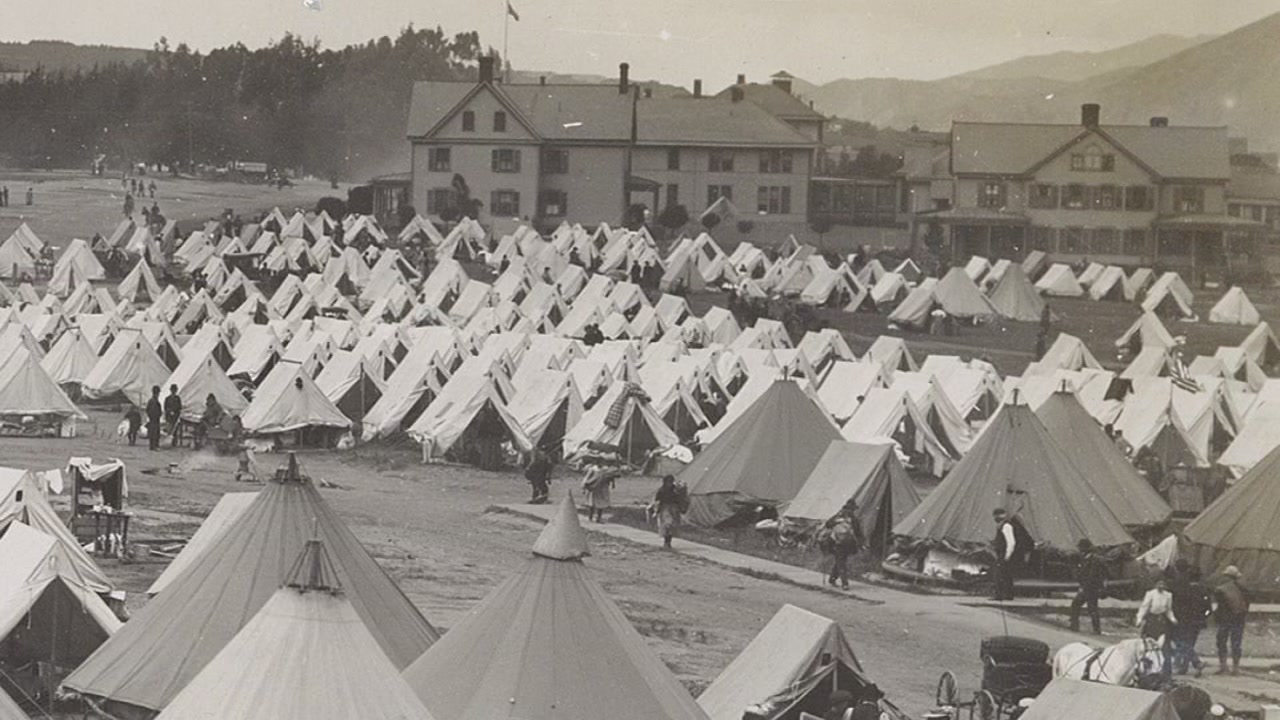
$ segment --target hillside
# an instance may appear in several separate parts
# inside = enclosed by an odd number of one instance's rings
[[[1067,51],[1043,55],[1023,57],[963,74],[957,77],[988,80],[1035,77],[1068,82],[1077,82],[1114,72],[1135,69],[1161,60],[1212,39],[1210,35],[1187,37],[1168,35],[1156,35],[1132,44],[1097,52],[1075,52]]]
[[[88,46],[59,41],[31,41],[23,43],[0,42],[0,70],[11,71],[30,71],[40,67],[49,72],[68,70],[89,70],[95,66],[116,63],[130,64],[145,58],[147,50],[106,46]]]
[[[900,129],[916,125],[927,130],[945,130],[953,120],[975,120],[1025,122],[1071,122],[1078,117],[1078,106],[1085,102],[1101,102],[1104,122],[1145,123],[1152,115],[1168,116],[1174,124],[1229,125],[1233,135],[1247,136],[1255,149],[1280,148],[1280,86],[1273,81],[1280,71],[1280,16],[1280,12],[1234,31],[1190,47],[1140,67],[1108,67],[1126,57],[1140,57],[1162,43],[1127,45],[1096,67],[1104,72],[1079,81],[1039,77],[1002,77],[1014,67],[1049,67],[1040,60],[1028,58],[984,71],[932,81],[912,81],[889,78],[839,80],[819,86],[803,84],[800,90],[826,114]],[[1059,64],[1054,72],[1065,76],[1072,61]],[[1163,45],[1167,51],[1177,43]]]

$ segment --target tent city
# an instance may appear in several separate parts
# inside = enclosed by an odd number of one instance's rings
[[[499,0],[461,5],[400,0],[285,0],[245,3],[49,0],[0,14],[0,720],[1280,720],[1280,100],[1280,14],[1270,0],[1184,0],[871,3],[865,0]]]

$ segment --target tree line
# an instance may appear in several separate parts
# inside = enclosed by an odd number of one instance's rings
[[[48,72],[37,69],[21,80],[0,84],[0,165],[35,168],[89,167],[100,157],[114,171],[138,163],[176,167],[192,172],[201,167],[222,167],[233,161],[264,162],[273,170],[296,170],[334,179],[360,180],[377,173],[408,169],[405,133],[413,81],[473,79],[482,48],[476,31],[447,36],[442,30],[407,27],[396,38],[386,37],[339,49],[325,49],[290,34],[266,47],[251,50],[240,43],[202,53],[163,38],[138,63],[97,66],[87,70]]]

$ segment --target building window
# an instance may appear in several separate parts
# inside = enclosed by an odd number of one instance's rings
[[[475,113],[469,110],[462,113],[462,130],[466,132],[473,132],[475,129]]]
[[[492,171],[496,173],[516,173],[520,172],[521,166],[521,151],[517,149],[494,149],[492,152]]]
[[[1120,208],[1121,204],[1121,200],[1118,187],[1111,185],[1102,185],[1095,188],[1092,199],[1092,205],[1095,209],[1106,210],[1115,210]]]
[[[791,173],[793,167],[791,153],[787,151],[772,150],[770,151],[761,151],[759,161],[759,168],[761,173],[782,174],[787,174]]]
[[[1056,229],[1047,227],[1038,227],[1032,226],[1030,230],[1029,250],[1037,250],[1048,253],[1055,252]]]
[[[1071,169],[1075,171],[1098,172],[1110,172],[1115,170],[1115,158],[1113,154],[1104,153],[1094,146],[1083,153],[1076,153],[1071,156]]]
[[[1122,249],[1122,244],[1116,230],[1112,228],[1099,228],[1092,231],[1088,244],[1089,252],[1094,255],[1119,255]]]
[[[709,172],[734,172],[734,154],[730,151],[716,151],[712,150],[709,156]]]
[[[670,148],[667,152],[667,169],[676,171],[680,170],[680,148]]]
[[[1154,194],[1149,186],[1130,186],[1125,188],[1125,209],[1129,211],[1150,211],[1154,209]]]
[[[1087,207],[1087,191],[1086,186],[1077,184],[1066,185],[1063,195],[1062,207],[1066,209],[1083,209]]]
[[[451,157],[451,149],[446,147],[428,148],[428,169],[432,172],[446,172],[450,171]]]
[[[507,126],[507,114],[503,111],[495,111],[493,117],[493,132],[506,132]]]
[[[1005,207],[1005,196],[1006,192],[1004,183],[996,182],[986,182],[981,186],[978,202],[979,207],[997,209]]]
[[[454,203],[454,193],[452,189],[446,188],[434,188],[428,190],[426,198],[427,202],[426,213],[431,214],[440,215],[449,213],[453,209]]]
[[[1084,230],[1081,228],[1064,228],[1059,231],[1058,253],[1063,254],[1083,254],[1087,252],[1084,240]]]
[[[546,190],[541,193],[540,198],[540,207],[539,214],[544,217],[564,217],[567,213],[567,193],[559,190]]]
[[[1050,184],[1032,184],[1028,200],[1029,207],[1036,209],[1057,209],[1058,205],[1058,186]]]
[[[519,192],[510,190],[496,190],[491,193],[490,214],[496,217],[518,217],[520,214],[520,196]]]
[[[732,201],[732,185],[709,185],[707,193],[707,206],[709,207],[715,203],[718,199],[722,197],[728,200]]]
[[[1174,210],[1178,213],[1200,213],[1204,211],[1204,188],[1199,186],[1179,186],[1174,188]]]
[[[761,186],[758,190],[758,199],[757,208],[759,212],[769,214],[790,214],[791,210],[790,203],[792,189],[788,186]]]
[[[669,208],[679,204],[679,188],[678,184],[666,184],[666,204],[665,206]]]
[[[1180,257],[1188,257],[1192,255],[1193,239],[1193,233],[1184,231],[1166,231],[1159,232],[1158,239],[1158,252],[1161,257],[1173,256]]]
[[[565,174],[569,172],[569,154],[567,150],[555,148],[548,148],[543,150],[541,168],[543,174]]]
[[[1123,254],[1130,256],[1150,256],[1150,246],[1148,230],[1141,228],[1137,229],[1129,229],[1124,231],[1123,246]]]

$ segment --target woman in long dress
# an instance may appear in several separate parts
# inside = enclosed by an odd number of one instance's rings
[[[685,495],[681,488],[677,485],[673,476],[668,475],[663,478],[662,485],[655,494],[654,500],[650,507],[650,512],[656,519],[659,533],[663,538],[663,547],[669,549],[672,545],[672,540],[678,529],[683,514],[685,510]]]
[[[616,480],[616,472],[603,466],[595,464],[588,466],[587,474],[583,481],[582,486],[587,496],[588,519],[597,522],[603,522],[603,512],[611,506],[611,490]]]

